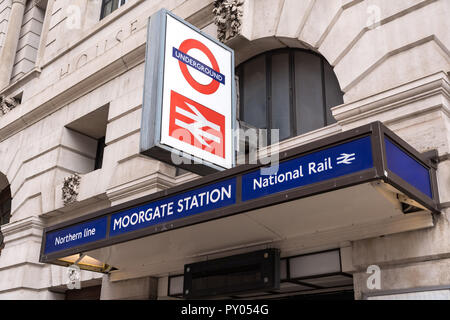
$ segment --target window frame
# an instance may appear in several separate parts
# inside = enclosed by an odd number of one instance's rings
[[[247,123],[244,118],[244,111],[245,107],[244,98],[245,94],[244,89],[245,80],[244,69],[244,65],[249,62],[262,56],[265,56],[266,83],[265,92],[266,90],[266,127],[261,129],[273,129],[273,115],[272,68],[272,58],[274,55],[287,54],[289,73],[288,77],[289,83],[289,107],[290,115],[289,119],[290,129],[290,133],[288,137],[279,140],[281,141],[303,134],[298,127],[296,106],[298,93],[296,91],[295,56],[296,52],[302,52],[317,56],[320,60],[320,70],[322,97],[322,110],[323,128],[333,123],[328,121],[327,112],[328,108],[327,103],[325,70],[325,63],[329,64],[323,56],[313,51],[299,48],[282,48],[264,52],[254,56],[239,64],[236,68],[236,75],[238,78],[239,88],[239,112],[237,115],[239,120]],[[267,139],[271,142],[270,130],[267,130]],[[344,95],[338,82],[341,94]],[[331,69],[335,69],[330,65]]]
[[[101,10],[100,15],[100,20],[104,19],[106,17],[111,14],[118,9],[123,6],[127,4],[128,0],[117,0],[118,1],[118,5],[116,9],[112,10],[109,14],[105,15],[105,11],[104,13],[106,3],[110,2],[114,2],[115,0],[102,0]],[[123,3],[121,2],[123,1]]]

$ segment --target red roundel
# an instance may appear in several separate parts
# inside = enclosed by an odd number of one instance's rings
[[[213,80],[207,85],[201,84],[194,79],[189,72],[187,65],[179,60],[179,66],[183,75],[187,81],[194,89],[203,94],[208,95],[215,93],[218,89],[220,85],[219,81]],[[220,71],[217,61],[212,53],[204,44],[197,40],[193,39],[187,39],[180,44],[179,50],[187,55],[190,49],[197,49],[203,52],[207,56],[211,63],[212,67],[215,71],[219,73]]]

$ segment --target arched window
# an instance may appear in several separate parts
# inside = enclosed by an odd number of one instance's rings
[[[313,52],[299,49],[280,49],[261,54],[239,65],[236,70],[236,74],[239,78],[239,114],[240,120],[254,127],[266,129],[279,129],[279,135],[280,141],[295,136],[326,126],[335,122],[330,109],[335,106],[343,103],[343,95],[333,69],[323,57]]]
[[[0,226],[9,223],[11,212],[11,194],[9,185],[6,187],[2,189],[4,190],[0,190]],[[0,253],[3,248],[3,236],[0,229]]]
[[[0,225],[3,225],[9,223],[10,216],[11,210],[11,196],[10,187],[8,186],[1,191],[0,192]]]

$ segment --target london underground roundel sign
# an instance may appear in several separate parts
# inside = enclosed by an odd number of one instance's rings
[[[219,80],[213,78],[208,85],[203,85],[193,78],[188,69],[188,64],[181,57],[186,57],[189,62],[195,60],[187,55],[190,49],[198,49],[207,56],[209,61],[212,66],[212,72],[215,72],[216,74],[220,74],[220,68],[217,61],[212,53],[208,48],[208,47],[201,42],[197,40],[191,39],[187,39],[180,45],[180,49],[175,51],[174,57],[175,56],[180,59],[179,63],[180,69],[184,77],[189,84],[196,90],[201,93],[209,95],[215,93],[219,89],[220,85]],[[202,64],[201,66],[199,62],[194,62],[194,64],[197,63],[203,68],[202,71],[211,70],[211,69]],[[221,79],[225,78],[222,75]],[[184,51],[187,54],[183,54]],[[223,79],[223,85],[225,83]]]
[[[183,161],[182,167],[198,173],[209,172],[205,167],[217,170],[233,167],[234,161],[233,133],[235,112],[234,93],[234,51],[164,9],[150,18],[147,53],[144,101],[141,134],[141,152],[168,162],[173,159],[168,153],[176,152],[195,160],[193,164]]]

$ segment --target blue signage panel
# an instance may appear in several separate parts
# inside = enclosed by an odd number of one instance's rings
[[[263,171],[259,170],[243,175],[242,180],[242,201],[254,199],[287,190],[334,178],[371,168],[373,167],[372,149],[370,135],[333,147],[280,163],[278,167],[274,166]],[[263,174],[271,172],[270,175]]]
[[[225,75],[211,68],[199,61],[185,53],[181,52],[181,51],[174,47],[173,50],[173,57],[189,66],[191,66],[200,72],[213,79],[224,85],[225,85]]]
[[[432,198],[430,175],[429,170],[397,146],[387,138],[385,138],[387,164],[389,171],[390,170],[408,183],[429,197]]]
[[[111,237],[136,230],[186,217],[227,206],[236,203],[236,177],[228,180],[213,184],[174,196],[126,210],[112,215],[110,227],[110,235]]]
[[[84,222],[77,221],[75,225],[47,232],[43,244],[43,255],[56,256],[58,251],[73,249],[69,252],[76,252],[77,247],[99,241],[112,239],[112,243],[121,242],[119,235],[139,230],[143,231],[139,236],[159,231],[151,228],[156,225],[163,226],[177,220],[190,217],[217,209],[232,206],[239,202],[235,212],[233,208],[223,214],[237,213],[245,209],[244,202],[330,180],[361,172],[382,165],[382,157],[377,157],[378,163],[374,163],[370,131],[365,137],[358,131],[359,137],[324,149],[295,157],[268,168],[262,168],[243,174],[245,168],[228,179],[199,187],[124,210],[118,212],[114,207],[107,213],[102,212],[102,217]],[[431,177],[434,173],[433,168],[429,169],[391,139],[385,137],[385,157],[388,169],[408,184],[404,187],[409,190],[409,185],[432,199]],[[364,180],[355,178],[354,183],[369,181],[375,178],[383,179],[374,172]],[[197,219],[186,220],[186,224],[210,220],[206,213]],[[332,183],[317,187],[320,192],[328,192],[334,189]],[[415,197],[433,210],[437,211],[433,204],[427,204],[423,197]],[[377,153],[382,153],[381,146],[377,145]],[[238,188],[241,192],[241,200],[236,193]],[[308,191],[317,192],[312,189]]]
[[[107,216],[99,219],[87,222],[52,232],[47,234],[45,244],[44,254],[46,254],[71,248],[95,241],[101,240],[106,238],[107,222]]]

